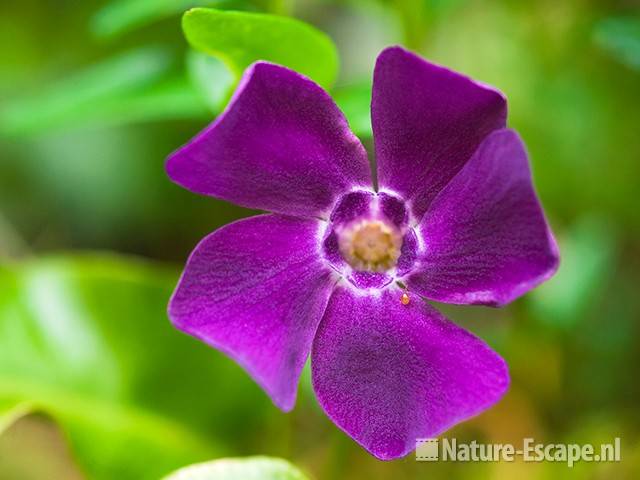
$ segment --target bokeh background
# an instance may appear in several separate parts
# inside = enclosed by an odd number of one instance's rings
[[[640,9],[635,1],[385,0],[322,1],[26,0],[0,2],[0,480],[153,479],[185,464],[221,457],[263,454],[285,457],[316,479],[478,478],[483,479],[640,479],[640,213]],[[341,70],[332,93],[347,112],[352,125],[367,145],[371,144],[367,108],[371,74],[377,52],[389,44],[402,44],[430,59],[500,88],[510,99],[510,125],[519,131],[529,147],[536,186],[561,246],[562,266],[550,282],[504,309],[444,307],[445,314],[488,341],[509,362],[514,385],[497,407],[445,434],[460,440],[520,443],[525,436],[549,443],[603,443],[621,436],[621,463],[581,463],[571,469],[561,464],[416,462],[412,456],[393,462],[378,462],[357,446],[326,418],[315,401],[307,369],[303,375],[296,410],[281,414],[233,361],[172,329],[164,310],[184,260],[199,239],[219,226],[252,213],[214,199],[194,195],[169,182],[163,168],[165,157],[211,121],[225,97],[231,74],[189,48],[180,28],[180,14],[193,5],[292,15],[329,34],[338,46]]]

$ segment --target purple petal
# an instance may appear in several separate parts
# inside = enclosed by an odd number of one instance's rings
[[[371,188],[370,164],[363,146],[350,130],[344,117],[327,93],[306,77],[280,66],[259,61],[247,69],[226,111],[213,123],[191,141],[170,156],[166,166],[168,174],[173,181],[195,192],[221,198],[246,207],[299,216],[317,216],[326,215],[338,195],[356,186]]]
[[[397,197],[381,191],[378,195],[379,201],[379,206],[381,213],[397,227],[401,228],[405,227],[408,221],[408,213],[406,208],[404,202]]]
[[[471,159],[433,202],[418,229],[426,249],[424,257],[419,260],[418,272],[408,279],[409,288],[418,292],[433,300],[452,303],[501,305],[509,302],[553,275],[558,265],[558,253],[555,241],[545,219],[533,187],[525,147],[515,132],[506,129],[492,133],[481,145]]]
[[[394,277],[386,272],[381,272],[361,271],[353,270],[346,279],[359,290],[374,289],[380,289],[391,283],[394,279]]]
[[[335,282],[327,268],[320,262],[316,237],[320,228],[317,221],[270,215],[261,215],[232,223],[218,230],[202,240],[191,255],[181,279],[169,305],[169,316],[177,328],[224,352],[241,365],[270,396],[276,405],[287,412],[295,403],[297,382],[311,347],[312,340]]]
[[[402,277],[412,269],[416,261],[419,247],[416,235],[413,229],[409,229],[403,238],[403,243],[401,249],[401,253],[397,263],[397,276]]]
[[[375,194],[369,191],[355,191],[344,195],[337,204],[331,214],[330,221],[335,225],[339,225],[343,226],[359,217],[365,217],[369,215],[371,210],[371,204]]]
[[[385,290],[378,297],[359,295],[344,287],[338,287],[330,300],[314,341],[312,355],[312,380],[319,402],[332,420],[373,455],[385,461],[403,456],[415,448],[416,438],[435,437],[452,426],[481,412],[496,402],[507,390],[509,383],[507,367],[503,360],[478,338],[450,322],[433,308],[415,296],[407,306],[400,303],[401,290]]]
[[[389,188],[401,194],[411,203],[414,216],[419,220],[435,196],[456,174],[473,153],[487,134],[506,125],[506,100],[501,93],[450,70],[430,63],[399,47],[392,47],[383,51],[378,58],[374,74],[372,104],[372,122],[380,186]]]

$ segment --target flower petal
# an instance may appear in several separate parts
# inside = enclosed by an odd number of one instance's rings
[[[399,289],[386,290],[377,297],[360,295],[344,287],[338,287],[331,298],[315,339],[312,352],[312,380],[319,402],[331,419],[343,430],[376,457],[386,460],[402,457],[415,448],[416,438],[436,436],[457,423],[476,415],[496,402],[507,390],[509,383],[507,367],[503,360],[478,338],[456,326],[419,298],[415,298],[406,306],[399,301],[402,293]]]
[[[508,303],[553,275],[558,265],[558,253],[555,241],[545,219],[533,187],[525,148],[515,131],[504,129],[493,133],[482,143],[472,158],[433,202],[418,228],[426,253],[419,261],[418,273],[413,274],[407,281],[410,289],[418,292],[430,299],[450,303],[500,305]]]
[[[246,207],[299,216],[315,216],[326,215],[338,195],[356,186],[371,187],[371,177],[368,159],[363,146],[350,130],[344,117],[328,94],[309,79],[284,67],[259,61],[247,69],[226,111],[214,122],[191,141],[170,156],[166,166],[169,177],[175,182],[194,192],[221,198]]]
[[[506,100],[501,93],[450,70],[433,64],[399,47],[392,47],[383,51],[378,58],[374,73],[372,103],[372,122],[380,186],[395,190],[411,203],[413,214],[419,220],[437,194],[460,169],[471,156],[485,136],[492,131],[505,126],[506,116]]]
[[[320,228],[317,221],[270,215],[261,215],[232,223],[209,235],[194,250],[169,305],[169,316],[177,328],[224,352],[241,365],[270,396],[276,405],[286,411],[291,409],[295,402],[297,382],[311,347],[312,340],[335,282],[329,270],[320,262],[316,237]]]

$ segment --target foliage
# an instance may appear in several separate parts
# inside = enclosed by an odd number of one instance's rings
[[[250,457],[239,459],[222,459],[183,468],[166,477],[165,480],[308,480],[305,476],[296,468],[284,460],[266,457]]]
[[[595,29],[594,36],[596,43],[609,52],[623,63],[636,70],[640,70],[640,16],[636,17],[615,17],[604,19],[597,24]]]
[[[166,302],[177,277],[175,271],[153,266],[142,261],[111,256],[92,255],[79,257],[56,257],[5,266],[0,275],[0,404],[5,422],[29,405],[29,410],[46,413],[59,422],[69,439],[83,469],[94,479],[154,479],[183,464],[212,457],[221,451],[205,436],[217,412],[239,392],[231,388],[223,397],[218,393],[223,386],[212,382],[220,373],[209,350],[179,333],[170,326],[165,314]]]
[[[338,69],[338,57],[336,47],[327,35],[304,23],[290,18],[272,15],[198,8],[187,11],[183,17],[183,30],[188,41],[196,49],[221,58],[238,75],[250,64],[258,59],[270,61],[293,69],[309,77],[327,89],[332,85],[336,77]]]
[[[95,13],[91,23],[91,29],[97,37],[110,38],[115,37],[162,19],[177,15],[192,7],[199,6],[213,6],[225,3],[225,0],[117,0],[107,4]]]
[[[639,13],[633,3],[434,0],[297,2],[286,0],[127,0],[60,2],[33,1],[0,4],[0,431],[16,428],[20,418],[31,413],[51,417],[59,426],[87,479],[157,479],[182,466],[221,457],[261,454],[287,458],[319,478],[488,478],[525,476],[531,480],[561,478],[637,478],[640,471],[637,364],[640,302],[640,217],[637,211],[640,146],[638,133]],[[522,300],[502,310],[448,308],[447,313],[484,337],[507,357],[513,381],[511,391],[496,408],[450,432],[459,440],[486,439],[502,443],[532,436],[553,442],[596,443],[623,437],[621,464],[582,464],[569,471],[560,465],[422,463],[411,460],[378,463],[331,425],[314,401],[308,368],[303,375],[296,410],[282,415],[236,365],[216,352],[174,330],[165,315],[166,304],[188,252],[203,235],[250,212],[180,190],[165,178],[163,159],[223,110],[244,67],[257,59],[278,62],[305,73],[328,89],[356,131],[371,148],[370,102],[372,68],[379,49],[400,42],[428,58],[500,88],[509,97],[509,123],[522,134],[530,153],[535,183],[559,242],[563,260],[557,277]],[[88,249],[134,252],[150,260],[75,251]],[[0,441],[0,478],[7,455]],[[222,464],[244,469],[249,459]],[[30,459],[44,453],[28,449]]]
[[[141,120],[157,120],[176,118],[206,117],[207,110],[184,76],[170,74],[173,60],[168,51],[158,48],[141,48],[106,60],[74,74],[36,96],[12,102],[0,113],[0,126],[5,133],[12,135],[28,135],[44,131],[64,129],[74,126],[91,124],[104,126],[120,123],[129,123]]]

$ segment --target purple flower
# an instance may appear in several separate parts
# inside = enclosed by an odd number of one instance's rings
[[[258,61],[247,70],[224,114],[167,160],[170,179],[192,191],[228,200],[243,206],[273,212],[234,222],[203,239],[191,256],[169,306],[169,315],[176,327],[222,351],[242,365],[281,410],[292,410],[301,369],[310,354],[314,390],[324,411],[342,429],[376,457],[386,460],[403,456],[413,449],[416,437],[432,437],[492,406],[508,390],[509,378],[506,363],[481,340],[447,320],[422,298],[449,303],[499,306],[509,302],[550,277],[558,266],[557,248],[534,191],[525,148],[515,132],[506,128],[506,102],[502,93],[449,70],[429,63],[397,46],[383,51],[377,60],[373,83],[372,116],[379,188],[374,190],[367,153],[330,97],[311,80],[280,66]]]

